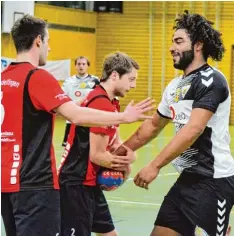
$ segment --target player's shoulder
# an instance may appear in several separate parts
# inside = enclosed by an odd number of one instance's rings
[[[94,83],[93,86],[91,85],[92,88],[94,88],[101,83],[100,82],[100,81],[98,77],[93,75],[90,75],[89,73],[88,78],[91,83]]]
[[[71,84],[76,83],[76,75],[73,75],[71,76],[66,79],[65,79],[64,83]]]
[[[98,86],[92,90],[88,95],[85,101],[84,100],[84,105],[85,105],[91,102],[92,101],[103,103],[107,104],[111,104],[111,102],[107,95],[105,91]]]
[[[99,98],[103,98],[107,97],[108,98],[107,94],[106,94],[105,90],[104,90],[99,86],[95,87],[89,94],[88,97],[91,98],[95,97]]]
[[[208,65],[199,70],[198,72],[195,80],[193,80],[196,85],[197,83],[197,86],[208,87],[212,87],[227,88],[228,86],[228,84],[225,75],[219,70],[215,68]]]
[[[91,74],[87,75],[92,79],[94,80],[98,80],[100,79],[96,76]]]
[[[37,78],[39,78],[41,80],[46,80],[51,79],[49,80],[54,80],[58,81],[56,79],[51,73],[44,69],[40,68],[36,68],[33,73],[32,76],[32,77]]]

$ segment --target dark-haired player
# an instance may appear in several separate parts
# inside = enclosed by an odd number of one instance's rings
[[[147,189],[149,184],[156,178],[163,167],[171,162],[181,174],[164,199],[157,217],[151,236],[190,236],[194,235],[195,227],[199,227],[210,236],[224,235],[227,230],[230,212],[234,203],[234,161],[230,151],[229,119],[231,99],[227,81],[223,73],[207,64],[208,57],[220,62],[224,54],[224,48],[220,33],[212,27],[212,23],[199,14],[190,14],[186,12],[175,20],[175,31],[172,38],[172,45],[170,50],[175,68],[184,71],[183,75],[172,80],[166,88],[153,120],[145,121],[132,137],[124,144],[135,151],[157,136],[170,120],[174,123],[177,133],[168,145],[162,150],[158,156],[145,167],[135,176],[134,181],[137,186]]]

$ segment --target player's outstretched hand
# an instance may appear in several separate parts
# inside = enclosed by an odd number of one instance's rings
[[[134,101],[132,101],[128,104],[123,113],[124,117],[124,121],[127,123],[131,123],[136,121],[138,120],[151,119],[154,117],[145,115],[143,113],[156,109],[155,108],[154,104],[153,106],[154,100],[150,98],[147,98],[138,103],[134,105]]]

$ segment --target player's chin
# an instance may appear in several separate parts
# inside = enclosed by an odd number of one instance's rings
[[[125,97],[126,93],[130,92],[128,91],[124,91],[126,92],[123,92],[121,97]]]
[[[125,97],[125,93],[120,93],[119,92],[118,97],[124,98],[122,97]]]

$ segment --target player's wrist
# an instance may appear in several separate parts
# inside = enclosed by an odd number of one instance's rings
[[[161,163],[156,159],[151,162],[151,166],[152,166],[154,170],[155,168],[155,171],[157,171],[161,169],[163,167]]]
[[[118,114],[120,123],[129,123],[125,112],[118,112],[120,113],[116,113]]]

